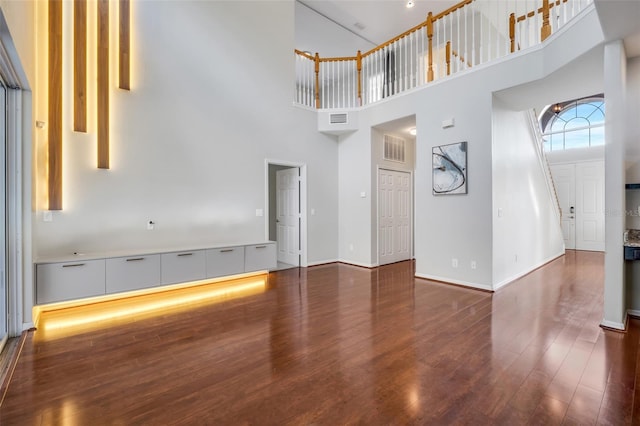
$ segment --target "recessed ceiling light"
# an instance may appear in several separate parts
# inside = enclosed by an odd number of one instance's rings
[[[413,0],[408,0],[406,4],[407,9],[408,8],[412,8],[415,5]]]

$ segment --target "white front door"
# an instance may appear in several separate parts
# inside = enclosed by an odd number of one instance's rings
[[[575,166],[574,164],[568,164],[566,165],[553,165],[551,169],[561,211],[561,226],[563,234],[565,249],[575,249]]]
[[[604,251],[604,162],[600,161],[571,164],[555,165],[551,167],[554,180],[562,213],[562,228],[565,241],[565,248],[570,249],[598,251]]]
[[[378,173],[378,224],[379,228],[378,237],[379,264],[381,265],[411,259],[412,235],[412,216],[411,212],[412,196],[411,174],[407,172],[402,172],[380,169]]]
[[[300,211],[299,168],[290,168],[288,169],[280,170],[276,172],[276,209],[277,255],[278,261],[292,265],[299,266],[300,242]]]
[[[604,162],[600,161],[592,162],[580,163],[576,165],[576,248],[581,250],[604,251],[605,240],[604,237]]]

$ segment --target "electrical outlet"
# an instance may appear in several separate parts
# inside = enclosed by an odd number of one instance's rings
[[[472,260],[470,264],[471,269],[476,269],[477,265],[475,260]]]
[[[452,267],[454,268],[458,268],[458,259],[454,258],[452,258]]]
[[[352,252],[354,251],[354,246],[353,244],[349,244],[349,251]]]
[[[44,211],[43,212],[43,221],[46,222],[52,222],[53,220],[52,210],[46,210]]]
[[[155,226],[155,222],[151,220],[150,219],[147,223],[147,230],[153,230]]]

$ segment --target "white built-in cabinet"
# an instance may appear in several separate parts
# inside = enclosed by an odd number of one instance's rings
[[[208,249],[206,252],[206,274],[208,278],[237,274],[238,271],[243,272],[245,271],[245,247],[228,247],[212,249]]]
[[[94,258],[85,260],[61,261],[43,261],[35,264],[36,280],[36,304],[42,304],[79,299],[167,285],[235,275],[250,272],[274,269],[277,263],[275,242],[266,242],[261,244],[239,245],[160,253]]]

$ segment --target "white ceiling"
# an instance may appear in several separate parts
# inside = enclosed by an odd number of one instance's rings
[[[454,0],[414,0],[414,8],[406,8],[407,0],[297,0],[301,3],[375,45],[381,44],[425,21],[429,11],[436,14],[450,7],[459,2]],[[365,27],[360,29],[356,24]]]

